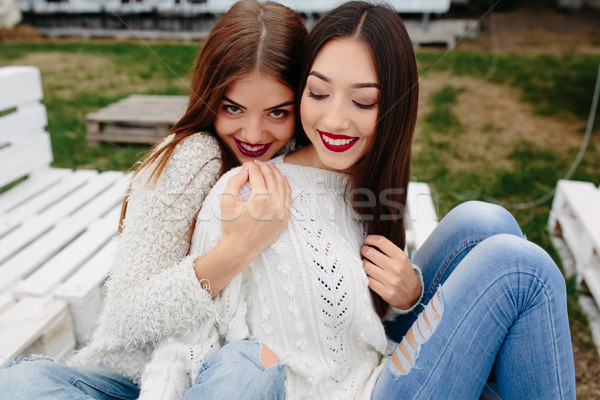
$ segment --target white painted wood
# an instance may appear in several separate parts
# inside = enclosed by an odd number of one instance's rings
[[[75,335],[77,344],[80,345],[88,342],[95,326],[103,303],[103,284],[107,277],[112,264],[116,245],[115,241],[111,240],[101,249],[84,265],[80,268],[68,279],[57,288],[53,292],[54,297],[67,302],[73,319]]]
[[[10,234],[5,238],[8,245],[20,251],[16,255],[0,266],[0,291],[11,285],[19,279],[28,275],[84,231],[86,226],[112,208],[120,204],[124,191],[122,185],[114,185],[123,174],[112,171],[107,171],[94,178],[81,188],[72,194],[68,200],[77,200],[77,204],[82,207],[73,212],[73,207],[66,211],[60,207],[55,206],[45,212],[42,218],[35,218],[22,225],[17,231],[27,238],[29,231],[36,228],[28,222],[37,221],[46,225],[42,230],[43,235],[32,243],[24,247],[19,243],[15,244],[14,239]],[[0,250],[4,240],[0,238]],[[48,224],[47,220],[52,220],[53,224]],[[71,213],[65,217],[66,212]]]
[[[33,273],[28,277],[16,285],[14,292],[17,297],[22,297],[27,295],[40,296],[50,293],[51,290],[71,275],[113,237],[116,236],[121,207],[118,205],[111,210],[102,218],[92,222],[83,233],[70,243],[58,253],[41,266]]]
[[[35,298],[31,297],[22,299],[12,306],[11,308],[0,315],[0,358],[7,359],[12,359],[20,355],[35,342],[64,318],[68,318],[67,304],[65,302],[49,298]]]
[[[38,214],[62,199],[78,188],[84,185],[89,176],[86,174],[75,174],[70,170],[68,176],[63,175],[63,179],[59,181],[54,181],[53,185],[30,199],[23,199],[19,206],[15,207],[8,213],[0,216],[0,234],[2,234],[4,229],[13,229],[28,219],[34,218]]]
[[[578,284],[585,284],[595,300],[600,305],[600,189],[590,182],[584,182],[560,180],[557,186],[549,218],[549,229],[554,242],[561,240],[573,259],[575,266],[574,270],[576,274]]]
[[[3,294],[1,295],[0,296],[0,315],[9,308],[15,303],[14,297],[10,294]]]
[[[33,198],[39,193],[54,185],[66,176],[72,174],[72,170],[44,167],[30,174],[29,178],[8,191],[0,195],[0,219],[3,214],[13,210],[12,209]]]
[[[76,192],[73,192],[40,214],[29,219],[14,230],[0,239],[0,271],[2,271],[2,263],[18,251],[22,249],[42,234],[50,229],[55,224],[74,210],[82,206],[86,202],[98,192],[90,192],[90,190],[94,190],[96,179],[92,179],[98,175],[97,171],[87,170],[81,170],[74,174],[72,179],[78,179],[82,184]],[[97,191],[102,190],[100,186]]]
[[[71,315],[67,312],[54,320],[31,345],[22,352],[26,356],[38,354],[47,355],[54,357],[56,361],[60,362],[66,359],[75,349],[76,343],[74,335],[73,324]]]
[[[437,212],[434,205],[433,197],[428,184],[420,182],[410,182],[407,195],[407,208],[405,218],[405,223],[411,232],[414,239],[414,249],[418,249],[437,225],[438,221]]]
[[[0,148],[0,187],[26,175],[30,172],[41,166],[50,164],[53,159],[49,135],[45,132],[41,132],[38,134],[30,135],[25,139],[7,147]]]
[[[28,103],[20,104],[15,112],[0,117],[0,145],[7,143],[11,143],[18,142],[23,134],[31,132],[42,132],[47,124],[46,108],[36,100]]]
[[[25,104],[33,100],[38,100],[42,99],[42,94],[41,75],[37,67],[27,66],[8,66],[0,68],[0,86],[2,89],[0,92],[0,111],[6,110],[21,104]]]

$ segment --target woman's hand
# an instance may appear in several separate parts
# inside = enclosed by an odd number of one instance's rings
[[[420,298],[421,290],[421,283],[413,268],[409,259],[402,249],[386,238],[379,235],[368,235],[364,241],[364,246],[360,248],[363,258],[363,267],[369,280],[369,287],[389,304],[399,309],[408,310]]]
[[[223,238],[223,242],[229,243],[245,253],[244,258],[254,259],[265,249],[272,244],[288,224],[291,200],[291,188],[286,179],[273,164],[268,165],[260,161],[244,163],[243,167],[240,173],[230,178],[221,199],[221,211]],[[251,190],[250,200],[239,202],[238,197],[241,188],[249,179]]]
[[[195,273],[198,280],[205,286],[207,291],[214,297],[238,274],[244,270],[264,249],[271,245],[288,224],[291,199],[291,189],[288,182],[274,166],[257,161],[245,163],[240,173],[230,178],[225,188],[221,201],[221,221],[223,237],[216,247],[195,261]],[[238,201],[240,189],[249,179],[251,187],[251,195],[248,201]]]

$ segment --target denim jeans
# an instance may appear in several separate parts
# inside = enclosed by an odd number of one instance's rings
[[[186,400],[223,399],[284,400],[285,394],[284,365],[278,363],[268,368],[262,367],[261,358],[262,347],[259,341],[253,339],[233,342],[223,347],[203,364],[195,380],[192,388],[188,390]]]
[[[67,399],[112,399],[122,400],[137,399],[140,390],[132,381],[101,364],[97,365],[80,367],[71,367],[56,363],[48,358],[39,358],[35,359],[21,358],[14,362],[8,362],[0,371],[0,399],[20,400]]]
[[[9,361],[0,371],[0,400],[84,399],[121,400],[138,399],[140,389],[128,379],[103,365],[72,367],[56,363],[50,358],[21,358],[13,362]],[[265,369],[261,363],[261,344],[256,340],[246,340],[231,343],[225,346],[204,363],[192,387],[187,393],[186,399],[250,399],[281,400],[285,399],[284,364],[278,364]]]
[[[402,374],[389,357],[372,395],[374,399],[413,399],[436,398],[477,399],[482,392],[487,397],[508,399],[575,399],[575,372],[566,305],[566,292],[564,278],[550,257],[540,248],[524,239],[518,226],[510,214],[500,207],[480,202],[467,202],[452,210],[442,221],[413,257],[413,263],[422,268],[425,284],[425,294],[422,303],[427,305],[387,326],[389,335],[399,340],[411,326],[420,326],[413,331],[416,340],[413,346],[404,339],[402,344],[407,350],[409,358],[396,351],[405,370]],[[497,386],[489,386],[483,391],[491,371],[497,380]],[[423,310],[430,324],[423,323]]]

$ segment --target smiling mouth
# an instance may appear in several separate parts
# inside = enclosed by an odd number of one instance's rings
[[[338,135],[318,130],[319,135],[325,147],[329,150],[336,152],[343,152],[348,150],[352,147],[358,142],[358,138],[342,135]]]
[[[273,143],[273,142],[268,143],[264,144],[253,144],[245,142],[239,140],[234,138],[235,142],[237,146],[240,151],[244,156],[257,158],[262,156],[266,153]]]

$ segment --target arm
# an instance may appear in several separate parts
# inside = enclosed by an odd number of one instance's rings
[[[107,297],[98,329],[98,336],[107,335],[118,338],[129,346],[136,347],[157,342],[164,337],[186,332],[197,327],[207,315],[213,312],[211,298],[202,288],[194,273],[192,257],[187,256],[189,231],[195,216],[209,190],[217,179],[221,168],[220,151],[214,139],[207,135],[200,133],[184,139],[177,147],[156,184],[147,183],[149,171],[141,171],[133,180],[123,231],[118,240],[118,246],[107,287]],[[196,316],[192,322],[184,316]]]
[[[421,273],[419,268],[412,265],[407,255],[389,239],[379,235],[368,235],[364,241],[364,245],[361,249],[361,254],[364,258],[363,267],[369,279],[369,287],[383,298],[390,305],[392,314],[406,314],[416,307],[423,295],[423,282]]]

